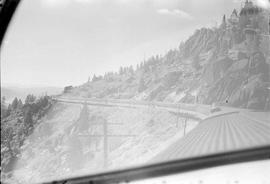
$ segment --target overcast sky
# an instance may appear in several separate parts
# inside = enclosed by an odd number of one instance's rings
[[[102,74],[108,71],[117,71],[120,66],[134,65],[154,54],[163,54],[168,50],[178,47],[180,42],[185,40],[194,32],[196,28],[213,26],[220,23],[223,14],[230,15],[231,11],[235,8],[239,9],[240,3],[236,0],[24,0],[18,9],[6,36],[4,44],[1,50],[1,82],[7,84],[16,84],[54,86],[77,85],[84,83],[88,77],[94,74]]]

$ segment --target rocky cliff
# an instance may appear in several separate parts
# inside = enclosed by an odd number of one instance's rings
[[[163,55],[154,56],[138,64],[136,70],[131,67],[121,67],[117,73],[109,72],[102,76],[94,76],[93,79],[82,85],[74,88],[64,94],[68,96],[76,96],[106,98],[130,98],[134,99],[192,103],[196,101],[200,103],[209,104],[215,103],[244,108],[251,108],[265,110],[270,108],[269,95],[270,75],[269,77],[270,55],[269,16],[269,11],[258,8],[250,2],[247,2],[240,11],[234,10],[228,18],[224,14],[220,26],[213,28],[202,28],[195,31],[193,35],[184,42],[182,42],[178,48],[170,50],[167,54]]]

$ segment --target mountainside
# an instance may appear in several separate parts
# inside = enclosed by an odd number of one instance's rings
[[[269,101],[269,89],[270,48],[269,25],[269,12],[259,8],[252,4],[252,2],[247,2],[239,13],[235,9],[228,18],[224,15],[220,26],[216,28],[203,28],[195,31],[193,35],[183,43],[178,48],[171,50],[163,56],[154,56],[145,61],[141,62],[135,70],[133,67],[121,67],[118,73],[109,72],[102,76],[94,76],[93,79],[82,85],[74,88],[70,87],[65,90],[64,96],[74,96],[104,98],[125,98],[130,99],[193,103],[196,101],[200,103],[209,104],[215,103],[225,105],[229,105],[237,107],[265,110],[270,108]]]
[[[198,121],[175,116],[173,113],[156,108],[150,109],[149,107],[135,108],[108,107],[98,106],[89,106],[80,104],[56,103],[50,109],[42,119],[38,122],[30,135],[24,140],[16,157],[18,159],[9,161],[8,166],[12,164],[12,173],[7,166],[5,172],[1,173],[2,179],[8,183],[33,183],[47,181],[92,173],[102,172],[106,169],[116,169],[129,167],[144,163],[163,150],[178,139],[196,127]],[[108,135],[107,149],[108,153],[106,162],[104,159],[104,147],[105,147],[102,136],[93,137],[93,135],[101,135],[106,133],[104,129],[104,124],[108,125]],[[4,153],[5,159],[2,165],[5,166],[12,152],[8,153]],[[7,152],[9,147],[3,145]]]
[[[12,103],[6,108],[2,99],[1,102],[1,165],[2,169],[0,170],[4,173],[7,173],[14,169],[14,165],[20,157],[20,152],[25,140],[33,133],[35,127],[39,125],[40,121],[49,111],[53,104],[52,99],[48,96],[44,96],[36,99],[36,97],[32,95],[28,95],[26,99],[24,105],[20,99],[15,98]]]
[[[266,110],[268,112],[242,112],[241,117],[233,108],[222,107],[222,113],[227,115],[225,119],[217,114],[208,119],[208,124],[199,122],[183,115],[178,104],[176,111],[171,112],[163,108],[159,108],[152,102],[151,105],[122,107],[118,105],[110,107],[109,100],[104,100],[107,106],[89,105],[82,98],[80,104],[76,103],[70,98],[68,102],[61,101],[47,95],[37,98],[33,95],[34,91],[29,92],[25,100],[15,98],[9,106],[6,102],[10,97],[15,95],[20,98],[21,93],[16,93],[8,89],[2,89],[1,94],[8,98],[1,98],[1,181],[24,183],[46,181],[92,173],[103,172],[107,169],[113,169],[124,168],[139,164],[144,164],[163,151],[170,156],[177,156],[183,153],[192,156],[187,150],[201,152],[214,149],[217,142],[224,143],[223,138],[227,135],[233,148],[238,141],[243,145],[250,141],[244,135],[255,135],[259,141],[252,139],[252,143],[268,143],[267,127],[264,122],[267,122],[270,109],[270,47],[269,12],[259,8],[247,1],[244,7],[238,12],[234,9],[229,18],[224,15],[220,26],[215,28],[202,28],[198,30],[177,48],[171,50],[164,55],[153,56],[137,65],[135,69],[131,66],[127,67],[120,67],[119,72],[109,72],[102,76],[94,76],[85,83],[78,87],[66,86],[61,97],[75,97],[110,99],[128,99],[135,100],[208,104],[256,109],[260,111]],[[192,141],[186,145],[185,140],[190,137]],[[198,125],[198,129],[192,133],[188,133]],[[228,116],[226,109],[233,109]],[[204,143],[197,145],[196,140]],[[221,143],[218,147],[224,150]],[[184,145],[186,149],[177,145]],[[211,114],[207,107],[206,112]],[[212,119],[217,117],[221,119]]]

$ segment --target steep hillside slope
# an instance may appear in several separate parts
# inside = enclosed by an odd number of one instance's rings
[[[134,71],[133,66],[127,67],[121,67],[118,73],[109,72],[102,76],[94,76],[93,79],[82,85],[74,88],[68,88],[65,92],[64,96],[75,96],[105,98],[121,98],[175,102],[181,102],[192,103],[196,101],[200,103],[210,104],[216,103],[238,107],[265,110],[270,110],[269,84],[270,80],[269,70],[270,64],[270,40],[267,20],[269,16],[269,12],[259,8],[249,2],[237,14],[237,10],[233,11],[229,18],[224,15],[221,25],[216,28],[203,28],[195,31],[193,35],[184,42],[180,44],[179,48],[171,50],[163,56],[154,56],[140,63]]]
[[[146,163],[155,155],[183,136],[183,126],[184,118],[178,118],[179,126],[176,126],[177,118],[175,115],[163,110],[148,107],[142,108],[99,107],[97,106],[87,106],[79,104],[73,104],[57,103],[53,108],[36,128],[34,132],[28,137],[21,149],[21,154],[13,171],[11,179],[17,182],[27,183],[54,180],[58,178],[64,178],[81,175],[100,172],[109,169],[118,169]],[[108,127],[108,135],[116,135],[116,137],[109,137],[107,144],[107,159],[105,164],[104,157],[104,137],[98,135],[104,135],[104,124],[106,123]],[[188,132],[196,126],[198,122],[188,119],[187,124],[186,132]],[[123,137],[120,135],[128,135]]]
[[[20,151],[23,145],[25,140],[32,134],[34,130],[40,123],[42,118],[47,115],[53,105],[52,99],[48,96],[41,97],[37,99],[32,95],[28,95],[26,102],[22,104],[21,100],[17,100],[17,98],[15,98],[12,104],[8,106],[8,108],[3,110],[1,106],[1,169],[1,173],[8,173],[14,169],[14,165],[20,157]]]

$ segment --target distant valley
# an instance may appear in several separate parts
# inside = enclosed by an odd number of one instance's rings
[[[63,89],[60,87],[53,87],[47,86],[49,87],[43,86],[19,86],[7,85],[3,85],[5,86],[1,86],[1,97],[5,96],[7,104],[8,103],[11,103],[14,98],[16,97],[22,100],[23,102],[28,94],[32,94],[36,96],[41,96],[46,94],[49,95],[54,95],[59,94],[61,93]]]

